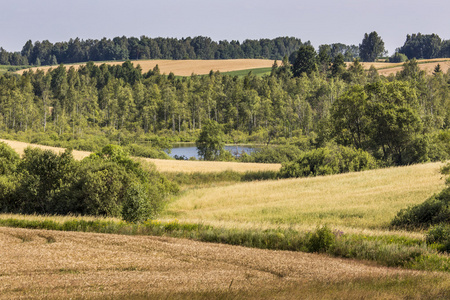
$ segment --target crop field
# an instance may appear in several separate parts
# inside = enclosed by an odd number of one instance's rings
[[[373,63],[369,62],[362,62],[363,67],[367,70],[373,65],[377,69],[379,74],[384,76],[395,75],[396,73],[401,71],[403,67],[402,68],[403,63],[374,62]],[[436,66],[439,64],[443,72],[446,73],[450,68],[450,59],[446,58],[437,59],[417,60],[419,68],[424,71],[428,74],[432,74]],[[351,64],[347,63],[347,67]]]
[[[232,299],[245,297],[251,299],[269,298],[273,299],[318,298],[342,299],[349,298],[392,298],[430,296],[445,297],[450,286],[450,275],[411,271],[375,266],[351,260],[331,258],[321,255],[284,251],[271,251],[161,237],[124,236],[120,235],[21,229],[0,227],[0,246],[2,250],[0,261],[0,299],[22,298],[33,299],[71,298],[162,299],[186,298],[193,299]]]
[[[167,75],[171,72],[178,76],[189,76],[193,74],[201,75],[208,74],[211,70],[215,71],[226,72],[256,69],[265,68],[271,68],[273,64],[274,60],[262,59],[232,59],[228,60],[132,60],[131,62],[135,65],[140,65],[143,73],[145,73],[153,69],[157,64],[161,73],[165,73]],[[58,66],[44,66],[28,69],[26,70],[38,70],[36,69],[47,70]],[[118,65],[124,62],[114,61],[116,62],[96,62],[95,65],[100,65],[104,63],[111,65]],[[16,72],[21,75],[25,70],[21,70]],[[74,68],[78,68],[81,64],[74,64]],[[73,65],[65,65],[69,67]]]
[[[176,218],[180,220],[209,222],[216,224],[221,222],[230,226],[247,223],[254,226],[266,225],[277,226],[299,226],[305,228],[313,228],[320,224],[325,224],[342,229],[355,228],[362,230],[372,229],[383,230],[400,209],[425,201],[428,197],[444,188],[444,180],[439,172],[442,163],[429,163],[409,166],[381,169],[362,172],[319,177],[240,183],[229,186],[190,190],[172,202],[167,209],[163,218]]]
[[[277,171],[281,168],[281,164],[272,164],[250,163],[226,162],[198,161],[166,160],[160,159],[138,158],[141,160],[152,163],[156,166],[157,170],[161,172],[184,172],[188,173],[197,172],[219,172],[228,171],[243,172],[272,171]],[[26,143],[17,141],[6,140],[0,139],[0,142],[4,142],[13,148],[18,153],[22,155],[25,148],[29,146],[53,151],[60,154],[66,150],[63,148],[53,147]],[[80,160],[90,155],[91,152],[74,150],[72,153],[75,159]]]
[[[131,62],[135,65],[139,64],[141,66],[143,73],[153,69],[157,64],[161,73],[169,74],[171,71],[177,76],[189,76],[193,74],[202,75],[208,74],[211,70],[218,71],[234,76],[243,76],[252,71],[253,74],[260,76],[270,74],[271,68],[273,64],[274,60],[264,59],[231,59],[229,60],[132,60]],[[375,62],[361,62],[362,66],[367,70],[373,65],[377,69],[379,74],[386,76],[393,75],[402,70],[403,63]],[[419,68],[429,74],[433,72],[435,67],[440,64],[442,70],[445,74],[450,68],[450,59],[446,58],[439,58],[435,59],[418,60]],[[45,71],[58,66],[42,66],[16,71],[16,73],[21,74],[25,71],[41,69]],[[104,63],[112,65],[118,65],[124,63],[121,61],[95,62],[96,66]],[[67,67],[74,66],[77,70],[81,64],[66,64]],[[0,66],[0,73],[6,71],[6,66]],[[282,61],[278,61],[279,66]],[[347,63],[348,67],[351,63]]]

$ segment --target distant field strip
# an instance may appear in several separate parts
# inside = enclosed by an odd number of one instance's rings
[[[138,158],[139,159],[153,163],[159,172],[188,172],[186,173],[195,172],[221,172],[229,170],[237,172],[262,171],[277,171],[281,168],[281,164],[272,164],[250,163],[226,162],[198,161],[166,160],[158,159]],[[4,142],[12,147],[17,152],[22,155],[25,148],[29,146],[36,147],[53,151],[57,153],[61,153],[65,151],[65,149],[61,148],[39,145],[15,141],[0,139],[0,142]],[[80,160],[90,155],[90,152],[84,151],[73,150],[73,155],[75,159]]]
[[[425,201],[428,197],[444,188],[444,180],[439,172],[442,163],[430,163],[424,164],[367,171],[363,172],[318,177],[258,182],[239,183],[231,186],[206,188],[188,191],[170,204],[162,218],[176,218],[181,221],[192,222],[204,221],[211,225],[223,222],[228,225],[245,223],[254,224],[269,224],[283,226],[300,226],[313,227],[320,224],[326,224],[340,228],[345,227],[364,229],[385,229],[391,220],[400,209]]]
[[[192,74],[202,75],[207,74],[212,70],[214,71],[227,72],[245,70],[249,69],[268,68],[272,67],[274,60],[262,59],[232,59],[228,60],[133,60],[131,61],[135,66],[140,65],[142,69],[143,73],[145,73],[153,69],[157,64],[162,75],[164,72],[167,76],[171,72],[179,76],[189,76]],[[58,66],[45,66],[17,71],[16,73],[22,74],[25,70],[36,70],[38,69],[47,71],[51,68],[55,68]],[[115,62],[95,62],[96,65],[100,65],[105,63],[109,65],[119,65],[123,64],[123,61],[117,61]],[[64,65],[68,68],[72,66],[77,69],[81,64],[75,64],[71,65]]]
[[[399,72],[403,69],[403,63],[397,63],[375,62],[362,62],[363,67],[367,70],[373,65],[378,71],[380,75],[388,76],[392,74],[394,75]],[[417,60],[420,70],[424,70],[428,75],[432,74],[432,73],[437,65],[440,64],[442,72],[446,73],[450,68],[450,58],[436,58],[438,59]],[[351,65],[351,63],[347,63],[347,67]]]

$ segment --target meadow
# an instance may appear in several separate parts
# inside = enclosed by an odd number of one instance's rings
[[[383,230],[387,228],[390,221],[400,209],[423,202],[427,198],[443,189],[445,185],[444,180],[439,172],[442,163],[429,163],[409,166],[389,168],[327,176],[242,183],[226,186],[189,190],[169,204],[161,218],[176,218],[182,221],[222,222],[234,225],[248,223],[255,225],[288,226],[311,228],[321,224],[327,224],[334,227]]]

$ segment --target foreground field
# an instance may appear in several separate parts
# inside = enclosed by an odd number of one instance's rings
[[[428,197],[444,188],[444,180],[439,172],[442,163],[429,163],[424,164],[367,171],[363,172],[309,178],[243,183],[222,187],[215,187],[188,191],[170,204],[163,218],[176,218],[182,221],[195,222],[200,221],[215,224],[222,222],[228,226],[235,226],[247,223],[254,225],[269,224],[273,226],[301,226],[310,228],[320,224],[326,224],[340,228],[379,229],[385,229],[391,220],[400,209],[425,201]]]
[[[436,274],[373,266],[351,260],[337,259],[319,255],[285,251],[271,251],[216,244],[210,244],[170,238],[129,236],[6,228],[0,227],[0,247],[2,251],[0,258],[0,299],[8,299],[21,297],[32,298],[147,298],[196,298],[207,299],[250,298],[254,299],[267,298],[293,299],[298,298],[389,298],[418,297],[445,298],[450,292],[450,278],[448,274]]]
[[[212,70],[214,71],[227,72],[245,70],[251,69],[268,68],[272,67],[274,60],[262,59],[232,59],[228,60],[133,60],[131,61],[135,66],[139,64],[141,66],[143,73],[145,73],[153,69],[157,64],[161,73],[169,74],[171,72],[178,76],[189,76],[192,74],[202,75],[207,74]],[[16,73],[21,74],[25,71],[30,70],[36,70],[38,69],[46,71],[51,68],[55,68],[57,66],[45,66],[43,67],[39,67],[17,71]],[[99,65],[105,63],[111,65],[118,65],[123,63],[123,61],[119,61],[115,62],[99,62],[94,64]],[[74,68],[78,68],[81,64],[74,64]],[[69,67],[73,65],[66,65]]]
[[[260,171],[277,171],[281,168],[281,164],[271,164],[249,163],[225,162],[199,161],[192,161],[170,160],[156,159],[140,158],[141,160],[153,163],[159,172],[184,172],[188,173],[193,172],[221,172],[229,170],[237,172]],[[65,149],[61,148],[39,145],[15,141],[0,139],[0,141],[5,143],[12,147],[15,151],[21,155],[23,154],[25,148],[29,146],[53,151],[57,153],[61,153],[65,151]],[[92,152],[73,150],[73,155],[75,159],[80,160],[90,155]]]

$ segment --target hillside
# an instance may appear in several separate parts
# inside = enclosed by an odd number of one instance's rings
[[[204,222],[229,226],[239,226],[246,223],[252,226],[291,226],[310,229],[320,224],[327,224],[336,228],[384,229],[400,209],[423,202],[430,196],[444,188],[444,180],[439,172],[442,163],[429,163],[409,166],[389,168],[327,176],[258,182],[241,183],[230,186],[192,190],[182,195],[169,205],[164,217],[177,219],[188,222]]]

